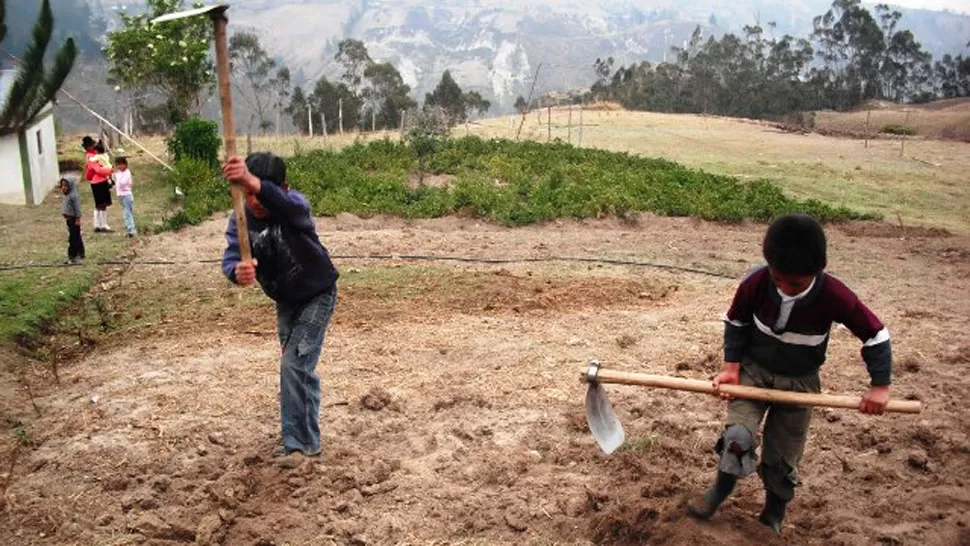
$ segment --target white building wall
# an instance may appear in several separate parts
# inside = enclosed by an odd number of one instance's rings
[[[54,119],[53,115],[47,115],[39,122],[26,130],[27,145],[32,181],[32,204],[38,204],[42,203],[47,194],[57,185],[59,178]]]
[[[0,137],[0,203],[5,204],[22,205],[26,204],[26,199],[18,136],[14,134]]]

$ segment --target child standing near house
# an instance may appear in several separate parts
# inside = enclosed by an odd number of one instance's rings
[[[76,183],[73,177],[69,175],[61,178],[59,184],[62,195],[62,214],[65,219],[68,230],[68,263],[75,264],[83,263],[85,251],[81,235],[81,204]]]
[[[309,204],[303,195],[287,187],[285,161],[271,153],[253,153],[244,161],[238,157],[231,158],[222,168],[223,176],[246,191],[246,218],[253,261],[242,261],[235,216],[230,216],[226,232],[227,245],[222,262],[223,273],[230,281],[243,286],[258,282],[265,294],[276,302],[278,334],[281,346],[280,381],[281,442],[273,454],[280,457],[299,452],[306,456],[318,456],[321,451],[319,424],[320,380],[316,370],[327,328],[337,301],[336,282],[339,275],[318,236]]]
[[[115,160],[115,169],[114,178],[116,185],[116,194],[122,206],[127,237],[135,237],[137,234],[133,212],[133,200],[132,187],[133,183],[131,171],[128,168],[127,158],[119,156]]]

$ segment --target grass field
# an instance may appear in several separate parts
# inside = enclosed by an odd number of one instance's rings
[[[84,294],[100,273],[98,262],[116,259],[138,243],[125,238],[121,208],[115,197],[113,206],[108,209],[110,223],[115,233],[94,233],[91,224],[93,199],[88,183],[82,183],[79,189],[82,205],[82,230],[87,262],[84,266],[58,267],[3,272],[0,276],[0,342],[18,336],[26,345],[33,345],[30,340],[24,339],[53,318],[60,307]],[[0,205],[0,235],[4,242],[3,265],[28,263],[59,264],[66,260],[67,232],[61,212],[60,193],[51,193],[39,207]],[[134,179],[135,212],[137,227],[143,232],[173,209],[171,190],[163,180],[161,167],[137,158],[130,163]]]

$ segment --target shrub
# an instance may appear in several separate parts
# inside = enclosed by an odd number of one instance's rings
[[[232,205],[228,185],[215,167],[202,160],[190,158],[183,158],[174,165],[175,170],[170,174],[170,182],[172,186],[180,189],[184,195],[182,208],[166,221],[166,226],[171,229],[177,229],[186,225],[196,225],[207,219],[211,214],[217,211],[230,209]]]
[[[882,133],[904,136],[910,136],[918,134],[915,128],[900,124],[887,124],[882,127],[880,131]]]
[[[218,157],[221,140],[218,133],[218,125],[214,122],[195,118],[178,124],[174,134],[167,142],[169,151],[175,162],[188,158],[200,160],[213,166],[218,165],[219,161]]]

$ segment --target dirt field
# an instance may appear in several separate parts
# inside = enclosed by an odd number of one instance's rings
[[[282,468],[269,455],[278,436],[276,374],[278,353],[272,307],[257,289],[230,288],[213,263],[109,270],[93,295],[109,302],[104,330],[59,340],[59,385],[46,366],[32,365],[28,377],[36,409],[15,377],[2,377],[2,412],[23,425],[20,444],[5,436],[0,447],[5,494],[0,524],[1,544],[539,544],[970,544],[970,380],[968,376],[970,240],[871,223],[829,228],[831,269],[877,311],[893,333],[896,363],[894,396],[924,401],[923,415],[870,418],[852,411],[817,411],[798,493],[782,538],[774,538],[754,520],[761,504],[760,481],[748,478],[711,524],[700,524],[684,517],[685,499],[708,484],[715,461],[711,451],[725,413],[723,403],[701,395],[622,387],[608,389],[629,436],[627,446],[609,458],[599,452],[585,427],[580,371],[592,356],[615,368],[710,378],[720,363],[721,317],[733,293],[735,280],[656,269],[568,262],[489,265],[471,263],[379,261],[340,258],[340,300],[319,369],[324,381],[323,456]],[[325,242],[336,256],[415,253],[505,258],[568,256],[624,258],[687,266],[738,276],[758,260],[761,225],[728,226],[645,215],[635,224],[610,220],[507,229],[458,218],[416,222],[343,216],[318,222]],[[144,240],[131,251],[137,260],[193,261],[220,257],[224,218],[205,225]],[[857,339],[837,327],[822,376],[826,392],[861,393],[867,381]]]

